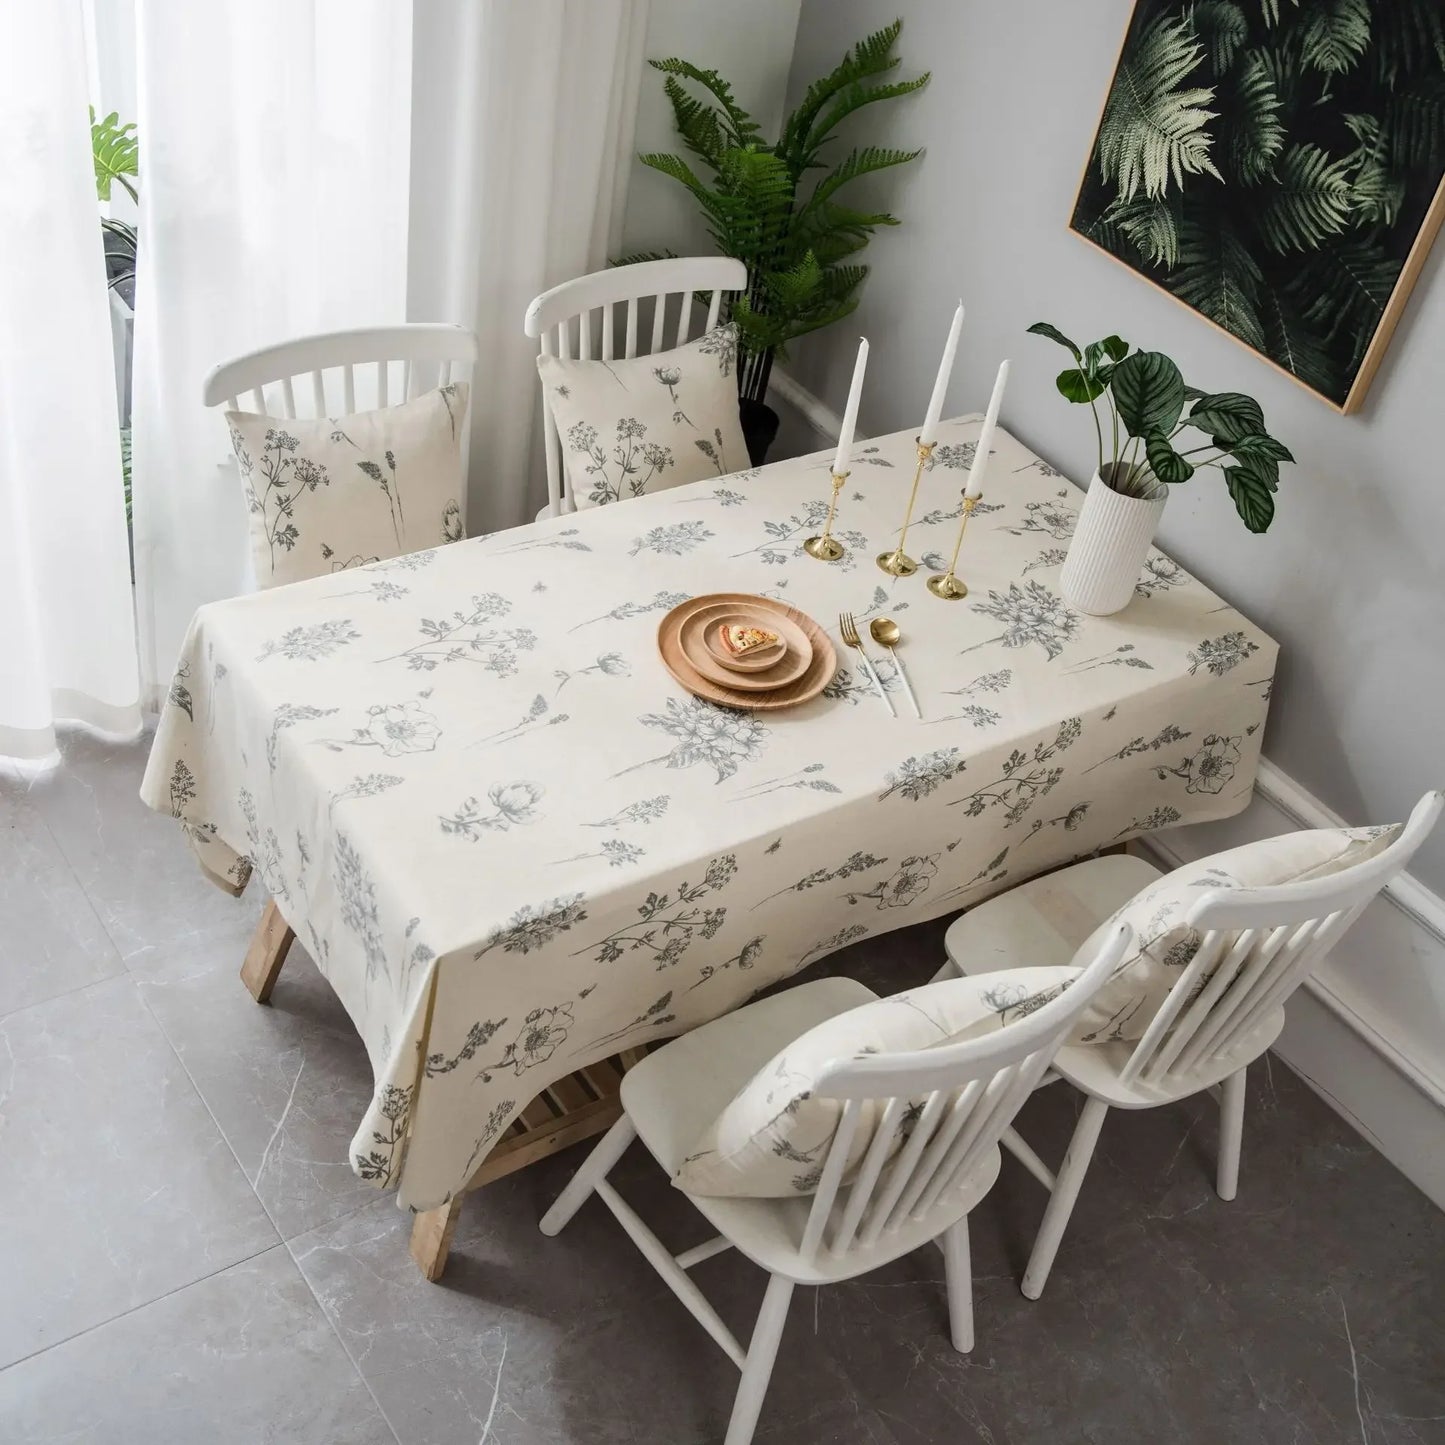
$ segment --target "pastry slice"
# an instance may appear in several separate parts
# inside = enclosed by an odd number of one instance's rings
[[[740,624],[725,624],[720,628],[721,640],[724,647],[732,656],[742,658],[774,646],[780,641],[779,634],[757,626]]]

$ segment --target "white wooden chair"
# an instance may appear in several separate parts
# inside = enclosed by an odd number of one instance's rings
[[[432,386],[471,381],[479,350],[476,334],[459,326],[436,323],[410,323],[386,327],[353,329],[304,337],[262,348],[216,366],[205,378],[202,394],[203,405],[245,409],[290,418],[341,416],[414,398]],[[258,1002],[267,1002],[294,935],[272,898],[266,905],[241,969],[243,980]],[[464,484],[468,465],[471,408],[469,404],[460,444]]]
[[[339,416],[410,400],[432,387],[471,381],[479,349],[476,334],[462,327],[443,323],[408,323],[385,327],[351,329],[303,337],[265,347],[218,365],[204,379],[202,404],[255,411],[292,419]],[[474,406],[469,405],[460,443],[464,483],[468,467],[470,422]]]
[[[1431,791],[1418,802],[1398,839],[1376,856],[1326,877],[1274,887],[1202,889],[1185,920],[1202,935],[1201,945],[1138,1042],[1062,1046],[1041,1086],[1064,1078],[1087,1096],[1057,1176],[1011,1127],[1002,1141],[1051,1194],[1022,1282],[1023,1295],[1036,1300],[1044,1288],[1109,1109],[1137,1110],[1168,1104],[1206,1090],[1215,1091],[1221,1112],[1216,1191],[1227,1202],[1237,1191],[1248,1065],[1272,1046],[1284,1026],[1286,1001],[1374,897],[1403,870],[1440,817],[1445,793]],[[993,971],[1022,956],[1035,965],[1068,963],[1075,948],[1124,903],[1164,875],[1139,857],[1112,854],[1041,877],[981,905],[957,919],[944,937],[949,960],[937,978]]]
[[[528,306],[523,323],[526,336],[540,339],[542,355],[584,360],[628,359],[683,345],[693,337],[694,294],[711,292],[705,324],[696,331],[698,337],[718,324],[725,295],[747,288],[745,263],[729,257],[676,257],[615,267],[568,281],[539,295]],[[540,516],[556,516],[576,509],[563,463],[560,439],[544,387],[543,416],[549,503]],[[638,340],[642,311],[650,299],[650,339]],[[601,312],[600,328],[594,338],[592,312]],[[620,324],[614,313],[625,304]]]
[[[540,1222],[543,1233],[556,1235],[594,1191],[604,1201],[653,1267],[742,1372],[725,1445],[746,1445],[752,1438],[795,1284],[820,1285],[859,1276],[936,1239],[944,1250],[952,1343],[961,1352],[972,1350],[974,1336],[967,1214],[990,1189],[999,1171],[998,1139],[1047,1067],[1053,1052],[1120,959],[1133,935],[1121,925],[1082,976],[1053,1001],[988,1037],[901,1054],[876,1054],[832,1063],[821,1073],[812,1096],[846,1101],[814,1195],[782,1199],[689,1196],[719,1235],[673,1257],[607,1180],[610,1171],[638,1135],[663,1169],[673,1176],[692,1146],[745,1083],[783,1048],[815,1025],[877,998],[863,984],[844,978],[822,979],[761,1000],[674,1040],[630,1069],[621,1086],[624,1115],[599,1144]],[[692,1266],[731,1246],[770,1273],[764,1301],[746,1352],[686,1273]],[[851,1141],[870,1100],[878,1126],[851,1185],[842,1180]]]

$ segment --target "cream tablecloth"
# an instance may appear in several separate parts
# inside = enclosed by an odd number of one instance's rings
[[[678,1033],[735,1007],[756,990],[855,940],[951,911],[1084,852],[1162,827],[1223,817],[1244,808],[1253,786],[1277,646],[1161,553],[1150,557],[1134,603],[1113,618],[1081,617],[1060,600],[1057,577],[1080,495],[1010,436],[999,433],[985,503],[972,523],[960,570],[973,591],[963,603],[932,599],[919,576],[894,582],[872,563],[893,542],[912,468],[911,432],[869,443],[842,495],[837,530],[851,551],[841,563],[819,564],[799,548],[822,520],[828,458],[806,458],[205,607],[194,619],[152,750],[142,797],[181,819],[205,868],[233,888],[256,872],[341,998],[368,1048],[377,1088],[351,1148],[354,1170],[417,1209],[436,1207],[462,1186],[514,1114],[549,1082],[621,1048]],[[690,698],[663,670],[653,643],[659,617],[688,594],[749,590],[787,599],[832,629],[839,609],[896,618],[926,721],[890,717],[840,647],[841,670],[823,698],[776,715],[727,712]],[[977,419],[948,423],[923,487],[910,549],[936,567],[952,541]]]

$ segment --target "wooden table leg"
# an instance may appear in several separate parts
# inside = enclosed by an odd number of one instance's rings
[[[446,1265],[462,1202],[462,1195],[458,1194],[446,1205],[416,1215],[410,1239],[410,1253],[428,1281],[435,1282],[441,1277]]]
[[[268,1001],[295,935],[285,920],[273,899],[268,899],[256,931],[248,948],[241,970],[241,979],[258,1004]]]
[[[439,1280],[445,1268],[463,1197],[471,1192],[572,1145],[605,1132],[623,1114],[619,1094],[623,1073],[646,1056],[647,1049],[640,1046],[588,1067],[552,1084],[530,1102],[476,1169],[464,1190],[447,1205],[415,1215],[409,1251],[429,1282]]]

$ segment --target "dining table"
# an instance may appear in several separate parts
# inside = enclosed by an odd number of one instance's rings
[[[911,429],[857,443],[832,527],[845,555],[825,562],[802,550],[828,513],[831,452],[821,452],[208,605],[194,615],[156,731],[141,796],[178,820],[206,874],[235,894],[255,878],[270,896],[256,955],[273,978],[282,942],[298,934],[361,1034],[375,1081],[349,1149],[352,1170],[416,1213],[413,1251],[432,1278],[441,1269],[459,1201],[544,1095],[592,1112],[561,1143],[606,1125],[618,1108],[596,1070],[734,1009],[760,990],[859,940],[960,910],[1060,864],[1162,829],[1217,819],[1245,808],[1254,784],[1278,648],[1266,634],[1159,550],[1149,553],[1131,603],[1113,616],[1083,615],[1061,596],[1059,576],[1082,494],[1007,431],[997,430],[956,569],[968,596],[939,599],[924,586],[951,554],[981,419],[945,421],[924,469],[907,543],[922,565],[913,577],[889,576],[874,560],[895,547],[919,452]],[[658,655],[658,623],[681,602],[718,591],[785,601],[832,635],[839,666],[820,696],[773,712],[718,706],[683,689]],[[882,683],[881,696],[838,630],[851,611]],[[883,617],[898,625],[896,654],[870,643],[868,623]],[[900,666],[915,690],[921,717],[907,703]]]

